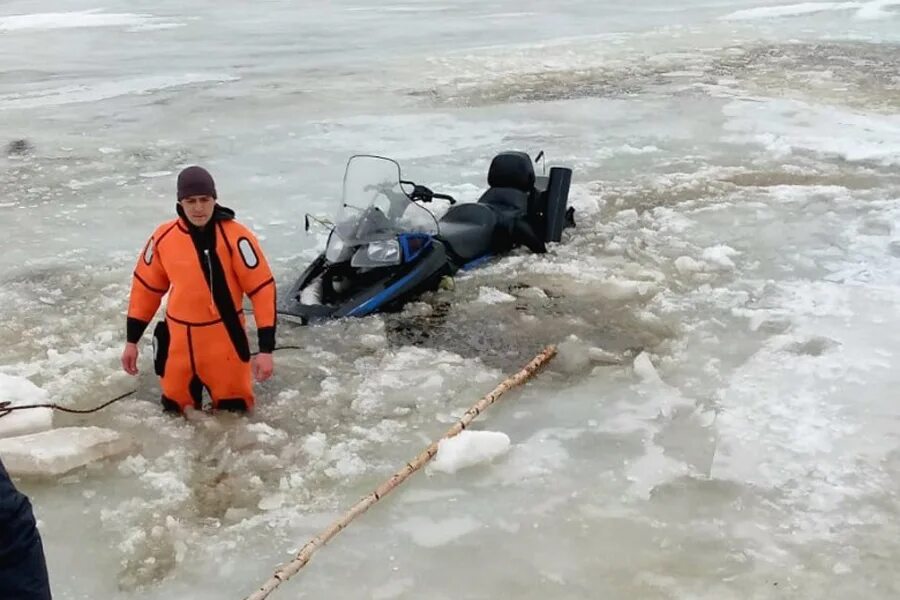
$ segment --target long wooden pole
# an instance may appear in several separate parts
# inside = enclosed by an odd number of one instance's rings
[[[430,445],[412,461],[408,463],[372,492],[357,502],[348,512],[303,546],[294,559],[276,570],[273,576],[245,600],[264,600],[283,582],[289,579],[308,563],[314,553],[342,531],[352,521],[406,480],[413,473],[422,467],[437,454],[439,442],[457,435],[488,407],[496,402],[505,392],[526,382],[557,354],[557,348],[552,345],[547,347],[516,374],[506,379],[469,409],[441,438]]]

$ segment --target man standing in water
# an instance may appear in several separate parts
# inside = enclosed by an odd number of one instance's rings
[[[154,330],[154,369],[161,380],[163,408],[181,413],[188,407],[201,408],[203,388],[207,390],[214,409],[245,411],[253,408],[252,376],[259,382],[268,379],[273,373],[272,353],[275,347],[276,289],[271,270],[255,236],[248,228],[234,220],[235,212],[216,203],[217,195],[213,178],[204,168],[192,166],[183,170],[177,177],[177,218],[159,226],[146,244],[135,268],[127,317],[127,341],[121,359],[123,369],[132,376],[137,374],[138,342],[157,310],[164,295],[170,293],[164,318]],[[242,306],[245,293],[251,299],[258,333],[259,353],[252,362]]]
[[[12,482],[1,460],[0,462],[0,598],[7,600],[51,600],[51,594],[42,542],[28,498],[18,491]]]

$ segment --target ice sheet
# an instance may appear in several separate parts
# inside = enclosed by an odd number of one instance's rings
[[[0,32],[16,32],[23,31],[27,32],[99,27],[125,27],[165,25],[151,15],[130,13],[105,13],[97,9],[83,11],[23,14],[0,17]]]
[[[133,448],[133,440],[113,430],[97,427],[64,427],[47,431],[20,436],[0,439],[0,455],[11,475],[30,477],[55,477],[104,459],[119,456]]]

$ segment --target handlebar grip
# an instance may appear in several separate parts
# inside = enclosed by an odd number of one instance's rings
[[[443,194],[435,193],[433,193],[432,196],[433,198],[447,200],[451,205],[456,203],[456,200],[451,196]]]

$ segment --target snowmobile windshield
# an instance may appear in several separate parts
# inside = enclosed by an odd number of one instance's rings
[[[438,225],[432,213],[411,200],[401,186],[401,176],[399,164],[391,159],[369,155],[354,155],[348,162],[344,176],[342,204],[338,212],[336,230],[345,243],[355,245],[395,238],[397,234],[411,232],[438,235]]]

